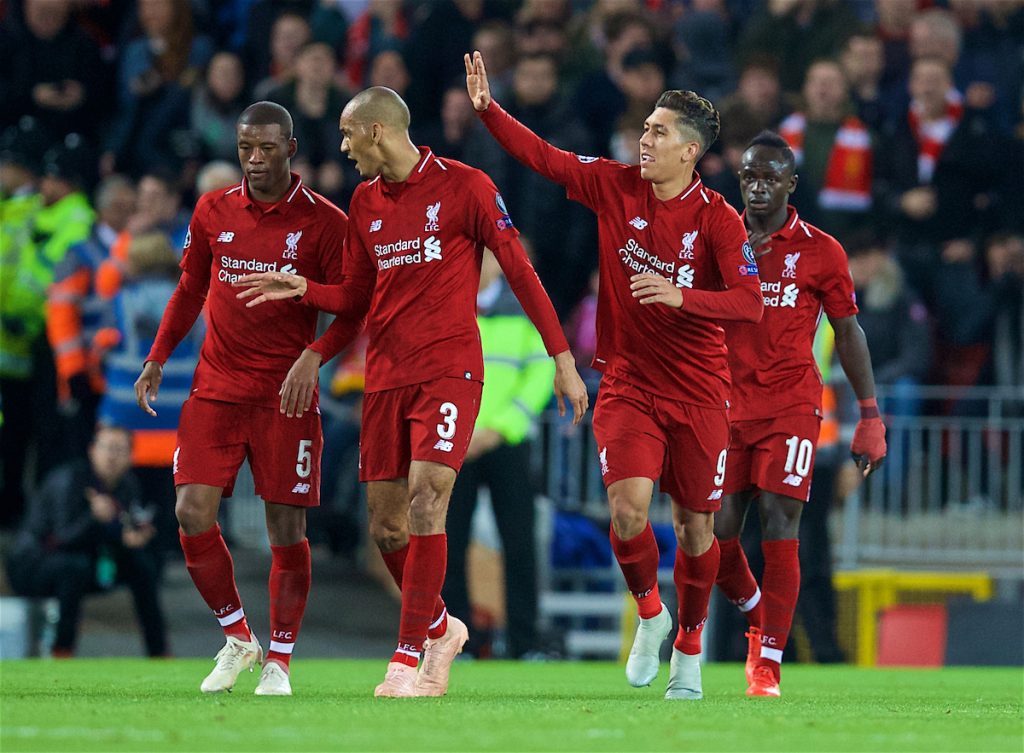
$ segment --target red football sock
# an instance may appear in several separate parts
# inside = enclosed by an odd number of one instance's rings
[[[707,618],[710,595],[719,568],[720,558],[720,549],[718,540],[713,538],[711,547],[704,553],[695,557],[688,556],[681,548],[677,547],[674,574],[679,606],[679,628],[673,647],[686,654],[696,655],[701,653],[701,633]]]
[[[662,610],[657,578],[659,551],[652,527],[648,521],[645,529],[638,535],[627,540],[620,539],[612,526],[609,537],[614,554],[624,576],[629,590],[637,602],[639,616],[644,619],[652,618]]]
[[[179,529],[179,536],[188,572],[202,597],[213,611],[226,636],[232,636],[247,641],[251,640],[251,632],[245,618],[234,577],[232,559],[222,535],[219,524],[215,524],[211,529],[190,537]]]
[[[716,583],[726,597],[744,613],[749,625],[757,628],[761,627],[763,611],[761,599],[761,592],[751,571],[739,538],[719,540],[721,555],[718,575]]]
[[[305,609],[311,581],[311,560],[308,538],[289,546],[271,546],[272,560],[269,583],[271,638],[267,659],[276,661],[288,668]]]
[[[762,625],[762,639],[761,660],[781,664],[783,650],[786,645],[800,590],[800,567],[798,553],[799,543],[797,539],[763,541],[762,546],[765,561],[763,581],[763,591],[764,613]]]
[[[389,572],[401,591],[403,576],[406,560],[409,550],[409,543],[400,549],[390,552],[381,552],[382,557]],[[430,639],[435,640],[443,637],[447,630],[447,612],[445,604],[442,598],[438,596],[427,635]]]
[[[391,660],[413,666],[417,665],[429,627],[434,620],[434,613],[440,600],[439,595],[444,581],[447,557],[447,536],[443,533],[431,535],[411,535],[403,574],[402,603],[398,645]]]

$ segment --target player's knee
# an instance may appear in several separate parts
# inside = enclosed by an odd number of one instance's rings
[[[616,535],[621,540],[631,539],[641,534],[647,526],[648,518],[646,505],[637,505],[627,497],[609,496],[611,522]]]
[[[196,535],[210,529],[216,522],[216,509],[210,509],[198,499],[184,494],[176,500],[175,513],[179,525],[186,536]]]
[[[379,550],[385,553],[397,551],[407,545],[409,538],[408,529],[396,520],[372,520],[370,524],[370,534]]]
[[[705,552],[711,547],[715,536],[714,525],[714,518],[712,513],[697,513],[686,511],[680,518],[674,521],[674,529],[679,547],[689,556],[699,556]]]
[[[802,504],[796,500],[778,499],[770,499],[762,502],[760,511],[763,538],[767,540],[782,540],[799,538],[799,526],[802,510]]]
[[[411,530],[423,533],[441,526],[443,530],[447,501],[445,497],[433,489],[424,489],[412,495],[409,512]]]
[[[723,508],[720,512],[715,513],[713,527],[714,536],[721,540],[736,538],[740,535],[742,526],[742,520],[739,516],[727,511]]]

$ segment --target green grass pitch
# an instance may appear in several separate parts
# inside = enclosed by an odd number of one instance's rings
[[[0,751],[308,751],[312,750],[413,751],[754,751],[1024,751],[1024,676],[1019,669],[867,670],[831,666],[786,666],[781,700],[744,698],[741,665],[710,665],[704,671],[705,700],[698,702],[667,702],[662,697],[668,665],[650,689],[629,688],[620,665],[605,663],[520,664],[496,662],[460,662],[453,670],[451,693],[443,699],[374,700],[371,689],[383,676],[385,661],[298,660],[293,664],[293,698],[262,698],[252,695],[258,675],[244,673],[232,694],[203,697],[197,686],[212,664],[197,660],[133,660],[11,661],[0,663]]]

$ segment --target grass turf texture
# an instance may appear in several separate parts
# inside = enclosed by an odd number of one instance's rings
[[[786,666],[781,700],[744,698],[743,669],[738,665],[713,665],[704,668],[705,700],[665,702],[662,697],[668,669],[665,664],[653,687],[637,690],[627,686],[621,666],[605,663],[520,664],[495,662],[460,663],[453,669],[452,694],[442,699],[376,700],[371,691],[383,676],[385,661],[297,660],[293,669],[294,698],[263,698],[252,695],[259,675],[244,673],[232,694],[203,696],[197,686],[212,664],[197,660],[73,660],[0,662],[0,751],[305,751],[309,750],[410,751],[738,751],[1021,751],[1024,747],[1022,675],[1019,669],[869,670],[830,666]]]

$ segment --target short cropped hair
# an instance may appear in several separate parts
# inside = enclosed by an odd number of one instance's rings
[[[670,109],[677,113],[678,125],[693,132],[696,136],[701,148],[698,159],[706,152],[718,137],[720,129],[720,117],[718,111],[710,101],[692,91],[674,90],[666,90],[657,101],[654,107]]]
[[[259,101],[248,106],[238,118],[237,125],[279,125],[283,136],[287,140],[292,139],[293,129],[293,120],[288,110],[279,104],[268,101]]]
[[[791,169],[795,171],[796,165],[795,155],[791,147],[782,136],[772,130],[764,129],[747,144],[747,149],[758,146],[762,146],[779,149],[782,153],[787,166]]]

